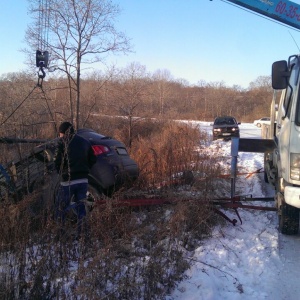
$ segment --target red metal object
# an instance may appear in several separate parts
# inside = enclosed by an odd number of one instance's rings
[[[101,204],[99,205],[106,204],[108,202],[114,206],[119,207],[131,207],[144,206],[161,205],[166,204],[170,204],[175,201],[174,200],[159,198],[140,198],[136,199],[132,198],[134,199],[121,199],[103,200],[97,200],[97,204]]]
[[[265,171],[263,170],[265,169],[261,168],[257,170],[252,172],[237,172],[236,174],[237,176],[248,175],[244,178],[248,178],[255,174],[262,173]],[[217,177],[220,178],[230,178],[231,174],[221,174]]]
[[[231,219],[223,212],[216,207],[218,206],[222,208],[230,208],[234,210],[242,225],[242,220],[237,209],[239,208],[248,209],[262,210],[267,211],[276,211],[277,209],[273,207],[254,205],[250,205],[242,203],[242,201],[258,201],[265,202],[274,201],[274,198],[257,198],[238,196],[231,198],[225,198],[215,199],[211,200],[214,207],[214,212],[220,215],[228,221],[234,225],[237,223],[237,219]],[[183,201],[189,201],[189,199],[178,199],[156,198],[134,198],[132,199],[115,199],[109,200],[110,204],[115,207],[141,207],[159,205],[165,205]],[[97,205],[103,205],[107,203],[107,200],[97,200]]]
[[[231,197],[227,198],[215,199],[211,200],[214,207],[214,212],[222,216],[228,221],[234,225],[237,223],[237,219],[231,219],[223,212],[216,207],[219,206],[225,208],[230,208],[234,210],[242,225],[242,221],[237,208],[252,209],[270,211],[276,211],[277,209],[273,207],[250,205],[243,204],[242,201],[274,201],[274,198],[256,198],[241,196],[235,196],[235,180],[237,175],[247,175],[246,179],[255,174],[263,172],[263,167],[253,172],[241,173],[237,173],[237,163],[238,151],[247,150],[247,151],[251,150],[244,146],[245,150],[239,146],[239,138],[232,137],[231,142],[231,155],[232,159],[231,164],[231,173],[227,175],[218,175],[219,178],[231,178]],[[127,206],[131,207],[142,206],[147,206],[169,204],[174,203],[180,201],[189,201],[186,199],[181,199],[147,198],[140,198],[136,199],[119,199],[111,201],[111,205],[116,206]],[[193,176],[184,176],[178,179],[179,182],[187,178],[193,180]],[[166,184],[168,185],[175,184],[170,182]],[[105,204],[105,199],[100,203]]]
[[[223,208],[233,208],[238,217],[242,225],[242,220],[237,209],[239,208],[250,209],[269,211],[276,211],[278,210],[274,207],[263,206],[253,205],[247,205],[242,203],[241,201],[263,201],[265,202],[274,201],[274,198],[270,197],[264,198],[256,198],[248,197],[250,198],[240,196],[236,196],[232,198],[224,198],[213,200],[213,204],[216,206],[218,205],[222,207]],[[223,212],[216,208],[215,207],[214,211],[223,217],[234,225],[238,222],[236,219],[230,220]]]

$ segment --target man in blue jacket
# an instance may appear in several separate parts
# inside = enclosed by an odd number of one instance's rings
[[[63,122],[59,128],[59,136],[60,138],[55,153],[54,160],[56,169],[61,178],[60,190],[56,215],[59,220],[64,224],[67,212],[74,207],[77,215],[77,238],[79,238],[81,233],[84,222],[84,217],[86,216],[85,203],[88,186],[88,175],[91,168],[93,166],[97,159],[89,142],[75,133],[73,125],[69,122]]]

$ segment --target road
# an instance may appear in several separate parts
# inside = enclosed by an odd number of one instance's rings
[[[261,129],[257,127],[251,123],[243,123],[239,125],[240,131],[240,137],[243,138],[260,138],[261,136]],[[212,127],[210,122],[192,121],[185,121],[185,123],[190,123],[196,126],[198,126],[201,128],[199,129],[205,130],[210,136],[212,133]]]
[[[238,208],[243,223],[238,222],[235,227],[228,223],[220,231],[216,231],[212,238],[207,240],[204,246],[196,250],[194,258],[198,263],[187,272],[188,279],[180,283],[170,299],[174,300],[179,299],[242,300],[292,300],[300,299],[299,271],[300,267],[299,252],[300,234],[289,236],[279,233],[277,213],[272,211],[254,210]],[[236,177],[235,190],[237,195],[250,195],[254,197],[274,197],[274,190],[270,185],[265,183],[263,174],[259,173],[249,176],[243,175]],[[262,169],[264,162],[263,153],[247,152],[239,152],[238,161],[238,169],[249,172]],[[212,155],[221,155],[228,159],[224,166],[230,168],[230,155],[231,143],[220,140],[214,141],[207,141],[207,151]],[[240,128],[241,138],[259,139],[261,135],[261,130],[250,123],[241,123]],[[190,124],[207,132],[211,138],[212,132],[212,126],[207,122],[195,122]],[[255,202],[251,205],[273,206],[274,202]],[[225,187],[223,195],[229,195],[229,185],[224,184],[217,187],[221,189]],[[232,218],[236,218],[235,212],[228,209],[225,213]],[[232,281],[228,275],[232,275]]]

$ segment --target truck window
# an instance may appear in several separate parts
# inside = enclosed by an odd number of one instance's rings
[[[298,64],[294,64],[293,66],[292,64],[291,76],[290,74],[289,84],[286,91],[285,99],[283,104],[284,112],[284,116],[290,118],[291,109],[292,103],[292,99],[293,93],[296,89],[297,84],[299,75],[299,68]]]
[[[298,91],[297,102],[295,116],[295,122],[297,126],[300,126],[300,91]]]

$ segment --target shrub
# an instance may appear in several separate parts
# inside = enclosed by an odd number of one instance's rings
[[[0,204],[0,214],[3,229],[0,235],[1,270],[0,275],[0,299],[7,299],[143,299],[163,299],[183,277],[184,272],[189,266],[184,254],[186,250],[192,250],[205,238],[210,235],[212,229],[218,220],[214,214],[208,196],[213,187],[213,179],[219,168],[213,163],[208,163],[208,156],[201,150],[200,141],[208,138],[197,128],[192,128],[186,125],[169,122],[150,124],[146,121],[139,124],[140,135],[134,139],[130,150],[133,157],[139,164],[141,171],[140,177],[135,186],[129,191],[121,191],[104,205],[97,205],[88,217],[87,233],[80,241],[75,241],[73,235],[76,229],[71,221],[63,228],[53,220],[51,212],[53,187],[51,177],[45,182],[49,183],[17,203],[10,203],[8,199]],[[130,193],[151,196],[163,197],[170,200],[171,204],[137,209],[115,206],[119,197],[130,197]]]

